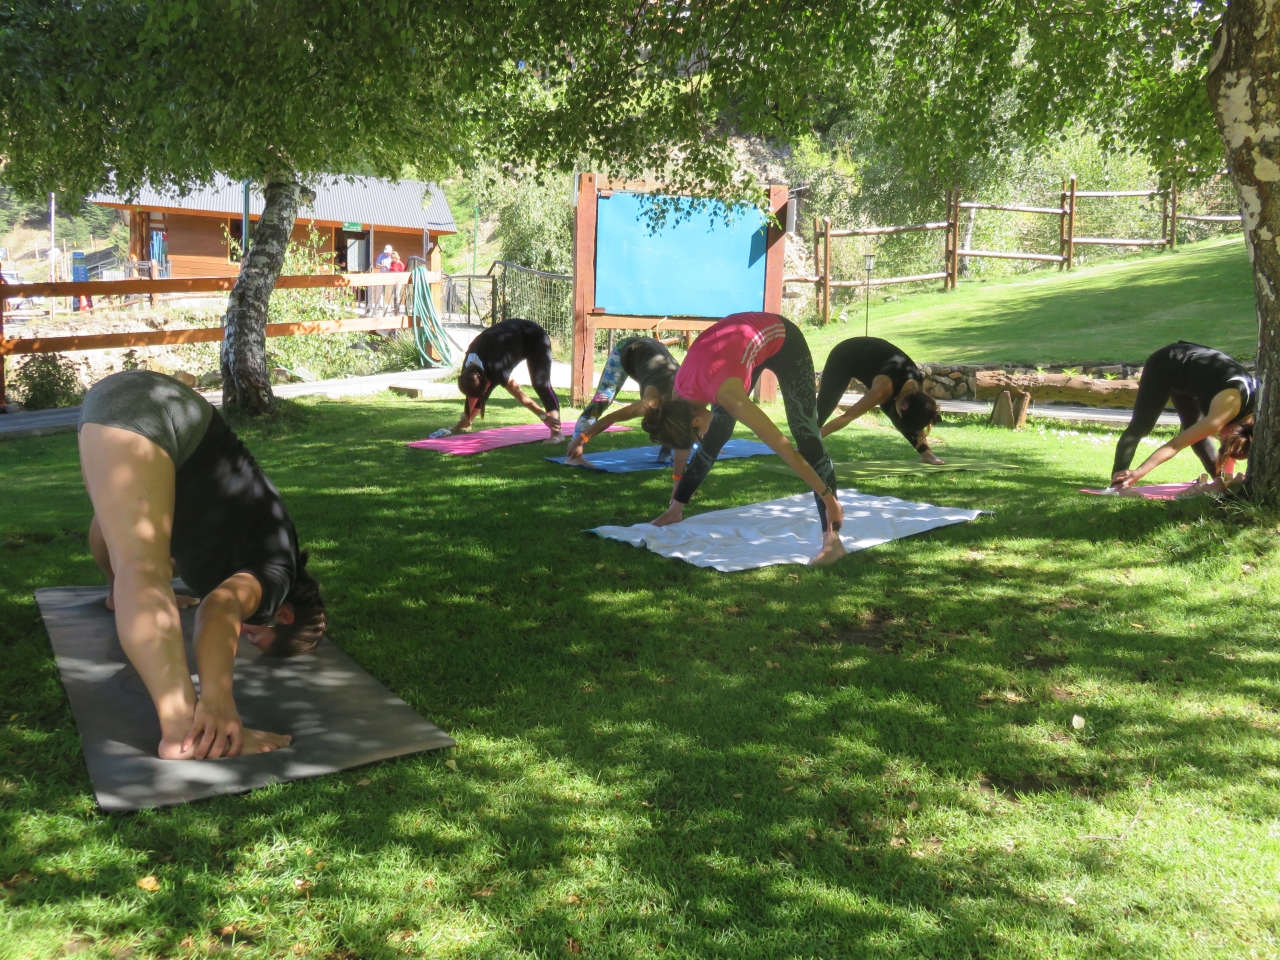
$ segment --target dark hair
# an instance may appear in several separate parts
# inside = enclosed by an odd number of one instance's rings
[[[1248,459],[1251,449],[1255,422],[1254,417],[1250,415],[1237,422],[1224,427],[1219,434],[1220,444],[1215,464],[1215,477],[1223,477],[1226,459],[1241,460]]]
[[[489,381],[482,368],[472,365],[467,365],[460,373],[458,379],[458,388],[464,396],[477,400],[476,408],[480,415],[484,416],[486,396],[490,385]]]
[[[675,398],[662,402],[658,407],[649,409],[642,418],[642,427],[653,442],[678,450],[686,450],[691,448],[698,438],[692,422],[699,411],[696,405],[685,399]]]
[[[274,638],[267,654],[280,657],[288,657],[311,652],[323,637],[327,624],[327,616],[318,583],[305,568],[309,555],[305,550],[300,553],[300,565],[293,585],[285,599],[294,609],[294,618],[291,624],[277,624],[273,627]]]
[[[922,433],[931,426],[941,421],[942,415],[936,399],[922,392],[914,392],[905,399],[905,409],[900,411],[899,416],[904,432],[916,442],[920,442]]]

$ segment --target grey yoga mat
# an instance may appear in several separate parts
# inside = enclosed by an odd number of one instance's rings
[[[105,587],[63,587],[36,590],[37,600],[80,733],[87,767],[100,808],[118,811],[165,806],[333,772],[396,756],[454,746],[456,741],[414,712],[326,638],[311,654],[285,659],[263,656],[253,645],[241,642],[234,666],[234,689],[237,707],[246,726],[292,735],[290,746],[270,753],[207,761],[162,761],[154,754],[160,738],[158,719],[140,678],[128,661],[117,639],[113,614],[105,608]],[[195,663],[191,643],[195,609],[181,611],[190,664]]]

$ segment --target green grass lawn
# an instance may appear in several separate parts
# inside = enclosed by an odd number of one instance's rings
[[[1212,346],[1242,359],[1256,356],[1258,332],[1250,267],[1241,237],[1183,246],[1174,253],[1151,254],[1069,272],[1042,270],[1013,280],[962,282],[956,292],[908,295],[886,304],[893,288],[872,291],[869,333],[894,341],[920,362],[999,362],[1032,363],[1141,362],[1159,347],[1182,338]],[[806,331],[819,370],[828,351],[839,341],[864,332],[864,312],[861,300],[847,308],[848,322]]]
[[[940,453],[1023,464],[1022,472],[904,477],[862,485],[866,491],[995,511],[975,521],[865,551],[823,570],[789,565],[723,575],[582,533],[589,526],[651,519],[667,502],[669,475],[600,476],[547,464],[537,444],[455,459],[402,446],[457,417],[457,405],[381,397],[291,404],[284,420],[241,431],[285,495],[329,600],[333,639],[384,684],[457,738],[459,748],[168,810],[106,815],[95,808],[70,713],[32,596],[37,587],[101,582],[84,541],[89,514],[71,435],[0,443],[0,864],[0,958],[296,957],[379,960],[398,957],[937,958],[1274,958],[1280,950],[1280,668],[1275,612],[1280,574],[1273,531],[1204,500],[1166,503],[1084,497],[1075,488],[1106,482],[1115,434],[1036,422],[1022,435],[965,422],[942,427]],[[800,492],[800,482],[740,459],[716,466],[694,506],[701,511]],[[875,419],[832,438],[837,460],[910,457],[900,438]],[[508,402],[493,402],[488,426],[529,421]],[[1186,455],[1151,479],[1189,479],[1199,466]],[[637,444],[635,432],[598,438],[605,447]]]

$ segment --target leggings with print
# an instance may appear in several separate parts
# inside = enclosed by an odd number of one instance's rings
[[[576,443],[583,433],[593,425],[611,404],[628,377],[627,372],[623,369],[621,359],[622,347],[630,341],[626,338],[614,346],[607,359],[592,400],[585,408],[576,423],[571,443]]]
[[[789,427],[798,452],[832,490],[837,489],[833,464],[823,445],[818,421],[814,371],[811,353],[801,331],[790,321],[783,319],[786,335],[783,345],[777,353],[756,367],[748,391],[754,388],[762,370],[770,370],[777,376]],[[712,424],[691,455],[674,497],[677,502],[687,504],[709,471],[736,426],[736,419],[722,406],[712,403]],[[828,530],[826,507],[820,495],[814,493],[823,532]]]

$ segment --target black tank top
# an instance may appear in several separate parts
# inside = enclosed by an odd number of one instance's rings
[[[245,623],[266,625],[284,601],[301,566],[295,525],[278,492],[220,413],[215,410],[200,444],[176,472],[174,515],[170,550],[183,580],[201,599],[231,576],[247,570],[261,584],[262,598],[257,611]]]
[[[1196,398],[1202,410],[1207,411],[1214,397],[1224,389],[1235,388],[1241,392],[1242,407],[1237,420],[1256,412],[1257,381],[1243,365],[1228,355],[1216,349],[1186,341],[1179,341],[1165,348],[1171,365],[1170,375],[1172,391],[1191,395]]]
[[[888,376],[892,383],[895,398],[907,381],[916,380],[923,386],[924,376],[919,367],[898,347],[884,339],[871,337],[854,337],[841,342],[829,354],[826,366],[843,372],[847,370],[849,376],[858,379],[869,391],[876,376]]]
[[[680,367],[665,345],[656,339],[644,337],[633,337],[618,344],[619,357],[622,368],[638,384],[641,396],[650,385],[655,388],[663,400],[669,400],[673,394],[675,376]]]

